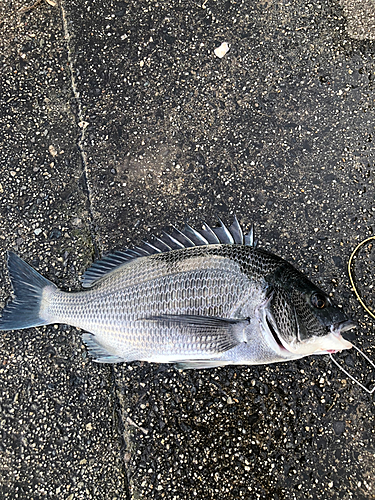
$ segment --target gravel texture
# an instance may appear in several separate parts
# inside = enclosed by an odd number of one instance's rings
[[[359,19],[366,18],[356,6],[357,18],[349,13],[358,2],[311,1],[158,1],[63,0],[58,8],[43,3],[22,16],[13,14],[19,5],[1,13],[7,35],[0,43],[6,57],[2,67],[1,148],[1,251],[13,248],[57,284],[78,289],[78,276],[94,255],[134,243],[169,224],[212,222],[217,214],[229,223],[234,212],[246,227],[255,222],[261,247],[281,254],[334,296],[359,323],[356,342],[374,359],[373,322],[356,301],[347,279],[346,264],[354,245],[374,232],[374,50],[370,35],[364,35]],[[171,366],[134,363],[109,368],[89,362],[75,329],[49,327],[0,335],[4,357],[1,380],[5,392],[1,402],[5,476],[0,481],[7,498],[56,498],[213,499],[372,499],[375,495],[374,398],[352,384],[325,356],[265,367],[240,367],[182,373]],[[360,291],[369,305],[373,306],[374,251],[370,243],[357,255],[355,271]],[[352,351],[337,358],[367,383],[374,375]],[[221,58],[213,52],[224,44],[230,48]],[[3,298],[7,297],[9,283],[4,281]]]
[[[375,3],[371,0],[340,0],[340,3],[343,8],[343,12],[347,19],[347,31],[350,37],[359,40],[375,40]]]

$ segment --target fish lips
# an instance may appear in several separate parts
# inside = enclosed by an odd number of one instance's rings
[[[326,353],[333,353],[338,352],[344,349],[350,349],[353,345],[340,334],[351,329],[357,327],[357,325],[355,321],[349,319],[338,323],[334,323],[331,327],[330,331],[333,339],[339,342],[337,349],[327,349]]]
[[[357,323],[350,319],[341,322],[335,323],[331,326],[331,332],[333,333],[340,334],[353,328],[357,327]]]

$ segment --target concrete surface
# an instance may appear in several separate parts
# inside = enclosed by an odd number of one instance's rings
[[[61,287],[79,289],[78,277],[95,255],[138,242],[152,231],[187,220],[213,222],[216,213],[229,222],[234,211],[245,226],[255,222],[261,246],[282,255],[332,293],[359,324],[356,343],[374,358],[372,321],[358,305],[348,283],[346,263],[356,243],[374,233],[373,136],[374,110],[374,50],[370,35],[355,37],[348,9],[357,2],[255,1],[236,2],[64,0],[56,8],[44,2],[20,15],[21,2],[1,6],[3,62],[1,76],[1,203],[2,301],[10,293],[5,267],[5,250],[12,248]],[[3,498],[259,499],[374,499],[374,399],[350,382],[324,357],[265,367],[241,367],[182,373],[169,366],[134,363],[109,367],[89,362],[76,329],[48,327],[1,335],[1,403],[2,459],[1,492]],[[361,293],[373,305],[374,252],[368,245],[355,266]],[[364,365],[351,353],[339,358],[359,376]],[[227,41],[230,51],[220,60],[213,51]],[[373,374],[368,369],[363,377],[369,382]]]
[[[350,36],[351,37],[358,40],[375,40],[375,2],[372,0],[339,0],[343,8],[343,12],[347,21],[347,31]]]

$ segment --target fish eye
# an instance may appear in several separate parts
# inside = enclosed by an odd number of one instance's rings
[[[321,309],[325,307],[326,305],[326,299],[323,294],[315,293],[311,296],[311,304],[315,307],[319,309]]]

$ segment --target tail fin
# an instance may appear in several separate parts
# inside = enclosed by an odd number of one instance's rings
[[[15,297],[11,302],[7,304],[0,319],[0,330],[14,330],[21,329],[47,324],[50,322],[40,318],[39,313],[43,296],[43,288],[48,287],[58,288],[48,280],[42,276],[13,252],[9,252],[8,257],[8,267],[14,293]]]

